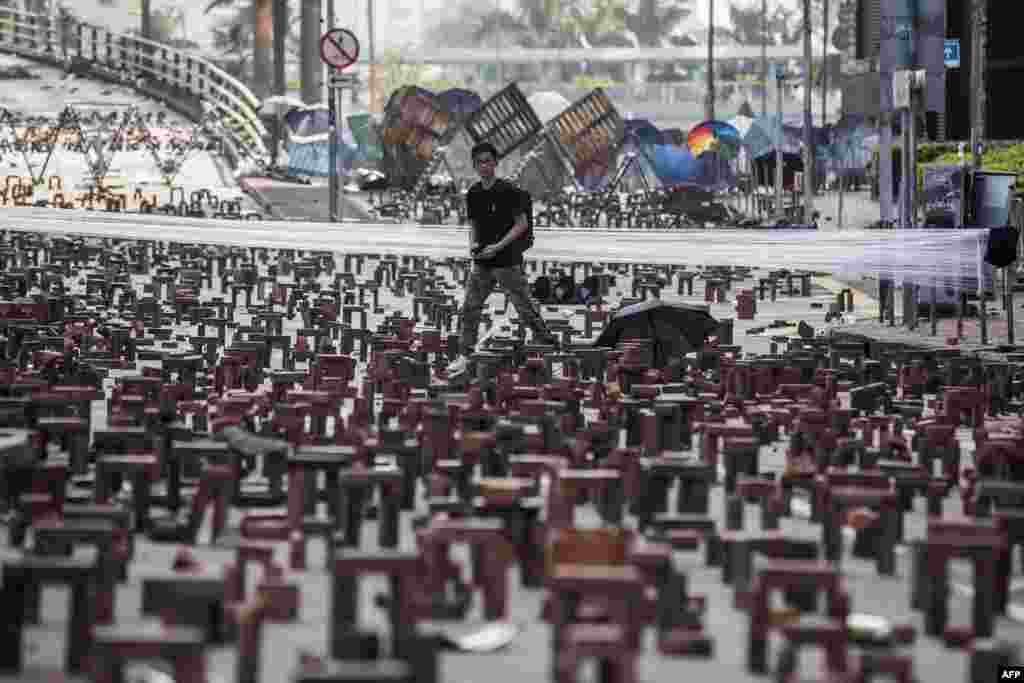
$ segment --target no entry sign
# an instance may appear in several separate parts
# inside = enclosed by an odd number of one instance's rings
[[[359,41],[353,33],[346,29],[336,28],[327,32],[320,38],[320,54],[323,61],[329,66],[341,70],[346,69],[357,61],[359,54]]]

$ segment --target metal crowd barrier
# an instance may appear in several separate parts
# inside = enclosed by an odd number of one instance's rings
[[[50,16],[0,6],[0,51],[55,65],[80,74],[129,86],[141,93],[160,100],[168,107],[197,122],[208,108],[216,113],[224,131],[226,152],[232,164],[236,165],[247,158],[259,164],[266,163],[269,157],[266,141],[269,136],[257,113],[260,102],[246,86],[207,60],[159,43],[134,36],[114,33],[102,27],[81,22],[67,15]]]
[[[983,346],[991,344],[1016,346],[1015,321],[1015,296],[1017,288],[1024,286],[1024,278],[1018,278],[1018,269],[1024,266],[1024,197],[1011,198],[1009,224],[1020,229],[1017,248],[1017,260],[1007,267],[996,269],[993,285],[995,301],[999,303],[1005,319],[1007,329],[1005,339],[992,339],[987,307],[979,289],[977,301],[980,342]],[[921,321],[917,311],[920,286],[904,287],[902,326],[911,331],[917,331]],[[895,288],[890,284],[880,287],[878,323],[887,323],[891,327],[896,326]],[[968,297],[966,292],[961,292],[958,299],[957,312],[956,340],[965,340],[964,321],[968,307]],[[927,321],[930,337],[938,336],[938,317],[935,311],[935,302],[937,298],[937,287],[933,284],[930,299],[932,303],[927,306]]]

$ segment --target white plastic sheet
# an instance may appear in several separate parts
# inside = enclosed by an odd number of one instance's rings
[[[868,274],[929,286],[933,283],[958,288],[976,286],[989,231],[985,230],[746,230],[735,229],[635,231],[575,228],[553,230],[537,228],[535,245],[528,256],[535,259],[599,263],[609,262],[695,266],[708,265],[748,266],[764,269],[810,270],[840,275]],[[9,209],[0,216],[0,229],[8,229],[146,239],[174,239],[214,244],[235,244],[283,248],[314,249],[362,253],[397,253],[435,257],[466,256],[465,228],[451,226],[423,227],[411,224],[362,224],[339,231],[317,223],[283,221],[243,223],[205,219],[33,209]]]

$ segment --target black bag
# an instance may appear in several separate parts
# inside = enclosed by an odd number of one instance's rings
[[[546,303],[549,302],[552,294],[552,284],[550,278],[542,275],[536,278],[531,287],[531,291],[532,297],[538,301]]]
[[[520,239],[521,245],[524,252],[529,249],[534,245],[534,228],[533,223],[534,219],[532,205],[532,196],[527,190],[517,187],[517,191],[520,193],[521,208],[527,219],[527,231]]]
[[[1020,238],[1020,232],[1018,228],[1011,226],[991,229],[989,233],[987,248],[984,260],[988,263],[998,268],[1003,268],[1012,264],[1017,258],[1018,243]]]

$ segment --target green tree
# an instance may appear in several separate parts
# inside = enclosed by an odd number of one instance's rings
[[[406,62],[403,58],[400,50],[391,49],[384,52],[376,68],[382,73],[383,89],[385,102],[399,88],[410,85],[422,85],[426,72],[426,67],[422,64]]]
[[[635,45],[626,28],[626,9],[622,0],[521,0],[518,11],[496,10],[492,8],[481,9],[480,3],[459,2],[456,19],[443,20],[427,31],[426,42],[454,47],[478,48],[493,47],[497,50],[519,47],[530,49],[616,46],[629,47]],[[540,72],[539,65],[527,65],[506,74],[507,79],[536,77]],[[564,81],[579,70],[576,65],[564,64],[553,69]]]
[[[629,35],[625,25],[626,7],[622,0],[585,0],[585,4],[576,5],[571,9],[566,28],[575,32],[576,42],[584,47],[636,47],[636,39]],[[605,74],[617,81],[625,80],[625,65],[597,63],[586,70],[591,74]]]
[[[626,11],[624,20],[626,29],[634,35],[639,46],[648,47],[677,46],[676,47],[692,46],[695,42],[687,36],[674,35],[678,25],[690,17],[694,13],[693,0],[637,0],[632,8]],[[658,64],[652,61],[649,65],[651,73],[658,68]]]
[[[763,33],[761,3],[757,1],[748,0],[744,3],[734,2],[730,4],[730,16],[732,27],[731,35],[740,45],[761,45],[765,38]],[[797,44],[800,40],[800,15],[793,10],[775,3],[769,3],[769,11],[767,23],[767,44],[771,46]]]
[[[520,10],[514,13],[499,9],[486,13],[481,19],[472,37],[482,45],[499,47],[546,48],[567,48],[579,46],[574,25],[573,13],[574,1],[552,0],[520,0]],[[529,64],[510,74],[499,75],[499,79],[529,78],[541,75],[553,76],[562,81],[568,80],[579,71],[577,66],[563,63],[553,67]]]
[[[631,42],[625,34],[627,13],[625,4],[620,0],[591,0],[585,3],[570,7],[567,27],[576,33],[577,41],[583,44],[597,47],[630,46]]]
[[[251,78],[253,35],[251,28],[252,6],[248,1],[232,6],[232,14],[219,18],[212,29],[212,46],[218,65],[234,77],[246,82]],[[208,13],[215,6],[211,6],[206,9]]]
[[[624,21],[626,28],[634,34],[640,47],[659,47],[671,42],[671,37],[677,26],[693,14],[693,0],[639,0],[634,8],[626,11]]]
[[[451,48],[477,48],[486,46],[480,33],[481,28],[489,14],[494,11],[476,1],[464,0],[458,2],[452,18],[445,18],[427,28],[424,37],[425,45],[441,45]]]
[[[221,20],[220,25],[214,28],[214,48],[223,54],[220,61],[229,72],[240,77],[244,75],[258,98],[266,97],[270,93],[272,85],[273,43],[273,0],[251,0],[241,3],[236,0],[210,0],[205,9],[206,14],[217,8],[232,8],[237,10],[230,19]]]
[[[151,20],[151,39],[155,41],[181,49],[195,49],[199,46],[195,41],[189,40],[186,31],[186,12],[181,6],[168,6],[153,12]]]

